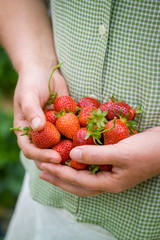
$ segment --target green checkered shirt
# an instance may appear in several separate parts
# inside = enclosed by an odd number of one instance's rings
[[[61,67],[61,72],[67,81],[71,96],[77,101],[83,96],[92,94],[96,95],[101,102],[107,101],[109,96],[113,94],[119,99],[123,99],[134,107],[140,104],[144,112],[139,120],[139,127],[141,131],[156,126],[160,126],[160,63],[159,59],[160,39],[160,0],[99,0],[51,0],[51,9],[56,52],[59,62],[66,61]],[[118,194],[106,193],[92,197],[80,197],[66,192],[44,181],[40,180],[38,176],[39,171],[31,161],[25,160],[25,164],[30,174],[30,183],[32,198],[44,204],[66,209],[76,216],[77,221],[96,224],[108,230],[114,235],[116,239],[125,240],[156,240],[160,239],[160,176],[154,177],[136,186],[131,189]]]

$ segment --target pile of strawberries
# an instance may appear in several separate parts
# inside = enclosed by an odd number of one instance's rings
[[[49,110],[45,109],[44,112],[46,119],[46,124],[43,130],[38,132],[27,127],[22,130],[18,127],[13,129],[24,131],[23,135],[28,134],[33,144],[37,147],[42,149],[46,149],[50,148],[59,153],[62,159],[60,164],[66,164],[78,170],[86,169],[90,169],[93,174],[99,170],[112,171],[112,165],[103,165],[89,166],[86,164],[76,162],[74,159],[70,159],[70,151],[75,147],[85,145],[102,145],[115,144],[124,139],[132,135],[137,133],[137,128],[136,124],[133,120],[141,111],[140,107],[134,109],[129,105],[122,101],[118,101],[112,96],[109,101],[102,104],[95,98],[86,96],[81,98],[77,103],[69,96],[63,96],[57,97],[57,94],[52,95],[50,91],[51,98],[49,102],[54,104],[54,110]]]
[[[72,167],[80,170],[90,168],[94,172],[101,170],[111,171],[112,166],[110,165],[89,166],[86,164],[76,162],[74,159],[70,159],[70,152],[73,148],[77,146],[88,145],[94,145],[98,144],[102,145],[115,144],[125,138],[129,137],[134,134],[138,132],[134,129],[136,129],[136,125],[132,118],[137,117],[139,109],[134,109],[126,103],[121,101],[117,101],[112,97],[109,101],[102,104],[96,99],[91,97],[85,97],[81,98],[77,104],[74,99],[69,96],[59,96],[54,102],[54,110],[49,110],[45,109],[44,111],[46,119],[46,124],[44,129],[38,132],[28,128],[23,129],[23,131],[26,131],[30,138],[32,142],[36,147],[44,149],[51,148],[56,151],[60,154],[62,159],[61,164],[66,164]]]

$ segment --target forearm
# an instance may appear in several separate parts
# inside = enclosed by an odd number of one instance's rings
[[[12,1],[8,0],[0,0],[0,9],[2,10],[0,14],[0,40],[2,44],[8,53],[15,68],[19,73],[19,69],[25,68],[29,65],[36,64],[43,64],[47,67],[53,66],[57,63],[53,43],[52,29],[50,21],[47,13],[47,9],[44,0],[16,0]]]

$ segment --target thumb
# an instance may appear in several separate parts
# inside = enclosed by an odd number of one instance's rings
[[[74,147],[70,153],[70,157],[76,161],[84,163],[91,165],[106,164],[119,165],[120,163],[120,159],[123,158],[123,153],[121,147],[118,146],[118,144],[114,144],[116,145],[98,146],[86,145],[79,147]]]
[[[40,102],[37,96],[30,93],[30,94],[25,95],[25,97],[23,97],[23,99],[21,103],[22,113],[25,118],[28,122],[30,126],[31,126],[33,130],[38,131],[42,130],[44,128],[46,121],[44,113],[41,106],[40,107]]]

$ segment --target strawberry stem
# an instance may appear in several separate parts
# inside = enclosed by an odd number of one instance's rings
[[[134,110],[134,115],[135,117],[139,117],[140,114],[144,112],[143,111],[141,108],[141,105],[138,105]]]
[[[133,135],[134,132],[132,130],[138,131],[139,130],[137,126],[137,123],[134,121],[128,121],[127,124],[126,124],[129,130]]]
[[[19,127],[15,128],[10,128],[10,131],[14,131],[15,130],[24,132],[23,131],[20,127]]]
[[[92,127],[93,129],[98,128],[102,128],[100,127],[104,128],[106,123],[107,123],[106,116],[108,112],[109,111],[105,111],[102,113],[100,108],[98,108],[97,112],[93,107],[91,114],[90,112],[90,117],[88,117],[87,128],[91,128]]]
[[[76,106],[76,111],[77,117],[79,114],[82,109],[80,107]]]
[[[113,126],[105,130],[101,131],[101,134],[108,131],[112,130],[114,127],[115,129],[116,123],[117,118],[115,117],[114,116],[113,122]]]
[[[113,93],[112,96],[108,96],[109,98],[113,103],[118,102],[118,100],[114,97]]]
[[[104,130],[102,128],[98,128],[94,129],[92,127],[88,127],[87,125],[87,133],[85,137],[85,140],[89,138],[91,135],[93,139],[93,140],[96,145],[98,144],[102,145],[102,143],[100,139],[101,139],[101,130]]]
[[[31,127],[24,127],[22,130],[21,127],[16,127],[18,128],[10,128],[11,131],[14,131],[15,130],[23,132],[21,135],[22,136],[28,135],[30,139],[31,137]]]
[[[52,93],[51,88],[50,84],[51,86],[51,79],[53,75],[53,74],[57,68],[58,69],[64,62],[65,61],[62,62],[54,67],[49,78],[48,86],[49,90],[50,97],[49,98],[49,99],[46,104],[48,106],[52,104],[54,100],[57,96],[57,92]]]
[[[71,160],[67,160],[66,162],[65,160],[65,165],[67,165],[67,166],[71,167]]]
[[[94,174],[99,171],[99,169],[98,165],[90,165],[89,168],[91,174]]]
[[[119,116],[115,111],[115,109],[113,109],[113,111],[116,117],[117,115],[118,119],[122,113],[122,107],[119,112]]]
[[[57,118],[59,118],[64,115],[66,114],[66,112],[64,108],[63,110],[58,113],[54,112],[56,113],[54,113]]]

